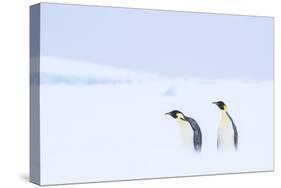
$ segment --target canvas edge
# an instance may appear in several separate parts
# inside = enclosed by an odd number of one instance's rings
[[[40,4],[37,4],[30,6],[29,14],[30,16],[30,58],[30,76],[29,80],[30,92],[29,96],[30,98],[30,152],[29,160],[30,158],[29,171],[29,181],[36,184],[40,185],[41,181],[40,152],[40,84],[39,86],[40,80],[40,16],[41,12],[40,8]]]
[[[47,183],[39,184],[44,187],[53,186],[73,185],[82,184],[91,184],[108,183],[121,182],[140,181],[152,180],[171,179],[185,178],[200,177],[220,176],[237,175],[249,174],[268,173],[274,173],[274,170],[272,169],[263,169],[265,170],[249,171],[236,172],[220,173],[211,173],[203,174],[197,175],[199,174],[193,175],[187,175],[169,176],[149,177],[142,177],[131,179],[116,179],[104,180],[98,181],[100,180],[86,181],[73,182],[59,183]]]
[[[182,10],[171,9],[159,8],[141,8],[137,7],[121,6],[113,5],[115,6],[107,5],[89,4],[70,3],[52,2],[42,2],[39,4],[55,5],[74,6],[93,7],[107,8],[122,9],[144,10],[149,11],[158,11],[173,12],[192,13],[203,14],[216,15],[235,16],[240,16],[265,18],[269,18],[274,19],[274,16],[262,15],[245,14],[233,13],[220,13],[216,12],[200,11]]]

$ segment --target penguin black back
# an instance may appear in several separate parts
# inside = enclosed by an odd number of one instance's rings
[[[188,121],[192,128],[194,133],[193,139],[194,147],[195,151],[200,152],[202,147],[202,135],[201,130],[197,122],[193,119],[189,117],[185,116],[185,119]]]

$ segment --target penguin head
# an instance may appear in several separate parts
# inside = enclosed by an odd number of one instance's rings
[[[216,101],[218,102],[213,102],[213,104],[215,104],[222,110],[227,110],[227,105],[222,101]]]
[[[184,115],[183,113],[177,110],[173,110],[173,111],[166,113],[165,114],[165,115],[169,115],[174,118],[177,119],[185,120]]]

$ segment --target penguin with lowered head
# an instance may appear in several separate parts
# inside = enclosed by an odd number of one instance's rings
[[[199,152],[201,151],[202,143],[202,135],[201,130],[198,124],[193,118],[186,116],[181,112],[177,110],[173,110],[173,111],[164,114],[170,115],[170,116],[177,120],[180,130],[182,138],[182,142],[183,141],[185,145],[189,145],[193,146],[194,151]]]

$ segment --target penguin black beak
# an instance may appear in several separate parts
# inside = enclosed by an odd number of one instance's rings
[[[217,105],[217,102],[213,102],[211,103]]]
[[[169,111],[168,113],[163,114],[165,115],[171,115]]]

